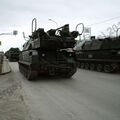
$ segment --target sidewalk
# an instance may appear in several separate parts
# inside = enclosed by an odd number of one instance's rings
[[[4,56],[3,64],[2,65],[2,69],[0,75],[6,74],[12,71],[11,70],[11,69],[9,65],[8,61]]]

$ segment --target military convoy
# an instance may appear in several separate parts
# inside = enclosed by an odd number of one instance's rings
[[[15,61],[13,62],[15,62],[19,60],[20,49],[18,48],[12,48],[14,47],[11,48],[7,51],[6,51],[5,55],[7,59],[11,62]]]
[[[73,51],[73,48],[75,44],[75,39],[78,35],[78,32],[76,31],[69,32],[69,24],[67,24],[63,26],[56,29],[51,29],[46,32],[45,32],[43,28],[38,28],[37,30],[37,22],[35,18],[32,21],[32,34],[33,35],[29,36],[29,40],[23,45],[23,49],[19,56],[19,66],[20,72],[24,74],[25,77],[29,80],[30,80],[34,79],[40,75],[57,76],[66,77],[70,77],[76,72],[77,68],[75,53],[75,51]]]
[[[102,39],[95,39],[95,37],[92,37],[92,39],[88,41],[84,41],[80,42],[80,49],[77,49],[77,46],[75,46],[76,42],[75,38],[79,35],[81,35],[77,30],[77,26],[82,24],[81,23],[76,26],[76,30],[71,32],[70,32],[69,28],[69,24],[65,24],[65,25],[56,29],[51,29],[45,32],[43,28],[38,28],[37,30],[37,21],[35,17],[32,21],[32,33],[29,37],[28,41],[23,45],[23,49],[20,53],[19,56],[19,62],[18,60],[19,68],[20,72],[29,80],[33,80],[34,79],[40,75],[55,76],[66,77],[68,78],[75,74],[77,67],[93,70],[102,71],[109,73],[111,72],[115,72],[120,70],[120,37],[110,38],[110,37]],[[11,51],[10,49],[9,52],[9,57],[8,55],[9,60],[13,59],[10,56],[17,56],[15,55],[16,54],[10,55]],[[83,29],[84,31],[84,26],[82,23]]]
[[[82,68],[93,70],[102,71],[109,73],[112,72],[118,72],[120,69],[120,37],[118,37],[110,38],[110,37],[102,39],[96,39],[93,37],[94,39],[88,41],[82,42],[81,47],[79,50],[77,50],[76,54],[79,67]]]

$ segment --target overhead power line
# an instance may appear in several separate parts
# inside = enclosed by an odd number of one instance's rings
[[[87,26],[91,26],[99,24],[105,23],[109,21],[113,21],[112,20],[120,18],[120,16],[116,16],[118,17],[114,17],[103,21],[94,23]]]

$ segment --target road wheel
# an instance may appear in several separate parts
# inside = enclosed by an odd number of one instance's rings
[[[78,67],[81,68],[81,63],[78,62]]]
[[[98,72],[100,72],[104,69],[103,68],[102,64],[97,64],[97,67],[96,68]]]
[[[95,65],[96,64],[92,63],[90,65],[90,70],[95,70]]]
[[[104,72],[109,73],[111,73],[113,70],[112,66],[108,64],[106,65],[104,65]]]
[[[116,72],[120,70],[119,65],[116,63],[115,63],[111,64],[111,65],[113,69],[113,72]]]
[[[85,69],[89,69],[89,63],[85,63]]]
[[[81,63],[81,68],[83,69],[85,67],[85,63]]]

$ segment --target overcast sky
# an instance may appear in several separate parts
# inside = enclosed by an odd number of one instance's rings
[[[120,4],[120,0],[15,0],[0,0],[0,16],[1,14],[0,23],[0,33],[6,33],[11,32],[14,30],[18,30],[18,35],[16,36],[0,36],[0,41],[2,41],[2,46],[0,46],[0,50],[6,51],[7,50],[11,47],[18,47],[21,49],[25,41],[22,36],[22,32],[24,31],[27,35],[31,34],[31,22],[33,18],[37,18],[38,23],[38,27],[45,28],[45,31],[52,28],[56,28],[56,24],[55,23],[48,20],[49,19],[51,19],[57,22],[59,27],[60,26],[69,23],[70,25],[70,29],[74,31],[76,24],[80,23],[80,22],[84,23],[85,27],[88,27],[88,25],[91,25],[92,33],[92,35],[98,35],[102,33],[100,32],[105,32],[103,33],[107,34],[106,29],[114,24],[116,24],[117,25],[120,20],[120,10],[119,8]],[[117,18],[100,24],[92,25],[91,24],[97,23],[111,19],[112,18]]]

